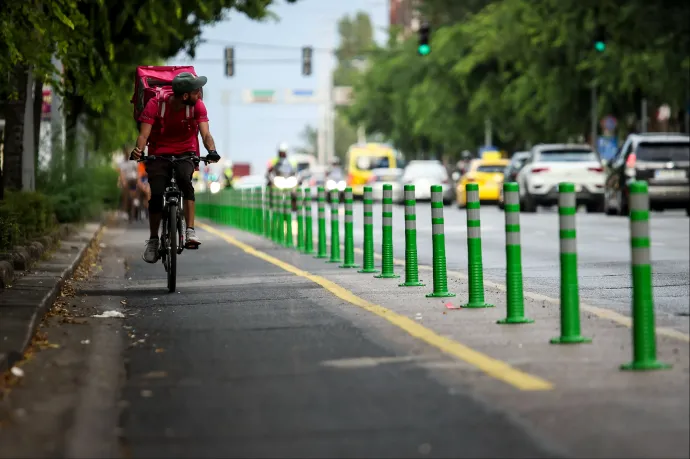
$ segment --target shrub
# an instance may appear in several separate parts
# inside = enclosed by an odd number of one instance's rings
[[[39,192],[6,191],[5,198],[0,204],[0,250],[5,250],[47,233],[54,227],[55,221],[52,202],[46,196]]]
[[[84,167],[73,172],[71,180],[66,182],[57,174],[42,173],[39,177],[39,188],[49,196],[59,222],[79,222],[99,216],[103,209],[110,209],[118,206],[120,198],[120,190],[117,186],[118,172],[110,166]]]

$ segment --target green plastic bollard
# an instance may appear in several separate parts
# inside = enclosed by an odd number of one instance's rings
[[[267,238],[271,239],[271,207],[268,194],[268,187],[263,187],[262,192],[263,219],[263,235]]]
[[[296,247],[299,252],[304,252],[304,222],[303,199],[303,191],[301,188],[297,188],[296,193],[296,208],[297,230],[297,245]]]
[[[379,271],[375,269],[374,258],[374,234],[373,211],[373,191],[371,186],[365,186],[363,190],[363,231],[364,235],[363,248],[363,268],[357,272],[362,273],[378,273]]]
[[[285,220],[283,200],[284,200],[284,196],[281,190],[274,188],[274,193],[276,197],[276,207],[277,211],[276,228],[276,242],[282,246],[285,240]]]
[[[254,188],[255,195],[254,199],[255,211],[255,234],[259,235],[263,235],[263,217],[262,194],[262,187],[259,186]]]
[[[485,302],[484,293],[483,270],[481,235],[479,187],[477,183],[468,183],[466,186],[466,207],[467,229],[468,265],[468,276],[469,298],[469,302],[461,307],[466,308],[481,308],[494,307],[494,305]]]
[[[284,198],[283,203],[285,232],[284,245],[285,247],[292,248],[294,247],[294,241],[292,225],[292,198],[290,190],[284,190],[283,194]]]
[[[433,288],[433,292],[425,296],[428,297],[454,297],[455,293],[448,292],[447,281],[447,275],[444,228],[442,186],[438,185],[431,185],[431,212],[432,228]]]
[[[352,189],[350,188],[346,188],[344,194],[345,207],[344,212],[345,212],[344,219],[344,231],[345,235],[344,244],[344,261],[340,268],[359,268],[359,265],[355,263],[354,246],[353,198]]]
[[[338,206],[339,208],[338,190],[332,190],[330,195],[331,197],[331,239],[330,248],[331,256],[327,263],[341,263],[340,247],[339,228]]]
[[[311,188],[305,188],[305,195],[304,199],[305,205],[305,220],[304,243],[304,254],[314,255],[313,238],[313,220],[312,205]]]
[[[498,321],[499,324],[518,324],[530,323],[534,321],[524,316],[524,298],[521,253],[520,224],[520,208],[519,185],[513,181],[503,184],[504,198],[506,261],[506,291],[507,307],[506,318]]]
[[[416,235],[416,208],[415,189],[414,185],[404,185],[405,224],[405,282],[398,285],[403,287],[426,286],[419,280],[418,271],[418,259]]]
[[[400,276],[395,274],[394,269],[393,234],[393,215],[392,192],[392,185],[388,184],[383,184],[383,191],[382,216],[382,266],[381,273],[373,277],[378,278],[399,278]]]
[[[326,229],[326,212],[325,207],[326,205],[325,190],[322,186],[317,188],[318,222],[318,252],[315,258],[322,259],[328,258],[327,250]]]
[[[559,190],[560,267],[560,317],[561,333],[559,337],[551,339],[552,344],[590,343],[592,339],[581,336],[580,311],[577,260],[576,225],[576,217],[577,207],[575,185],[571,183],[559,183]]]
[[[632,324],[633,358],[632,362],[621,366],[621,370],[649,370],[668,369],[672,366],[657,360],[655,319],[654,312],[652,274],[650,246],[649,213],[649,199],[647,182],[639,181],[629,184],[630,200],[630,230],[631,252],[632,286]]]

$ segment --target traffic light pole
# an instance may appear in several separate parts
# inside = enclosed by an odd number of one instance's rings
[[[596,83],[593,78],[591,85],[591,131],[590,133],[592,149],[597,150],[598,131],[597,127],[598,123],[598,114],[597,91]]]

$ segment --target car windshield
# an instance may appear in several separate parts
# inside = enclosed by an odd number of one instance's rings
[[[356,165],[357,169],[364,170],[370,170],[378,168],[390,168],[390,162],[388,156],[359,156],[356,161]]]
[[[548,162],[573,162],[594,161],[598,161],[597,154],[591,150],[577,149],[579,150],[545,150],[540,152],[540,160]]]
[[[503,173],[506,167],[505,165],[481,165],[477,167],[477,172],[492,173]]]
[[[408,179],[421,177],[425,177],[447,179],[447,172],[445,168],[442,164],[434,162],[412,162],[404,169],[404,177]]]
[[[636,156],[638,160],[647,161],[690,161],[690,143],[684,143],[680,142],[676,143],[669,143],[642,143],[637,147]]]

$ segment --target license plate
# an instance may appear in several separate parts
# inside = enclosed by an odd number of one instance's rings
[[[655,170],[655,178],[664,180],[673,179],[682,179],[686,178],[686,170]]]

